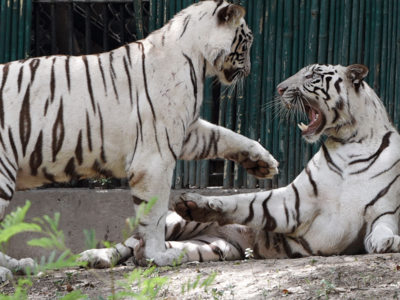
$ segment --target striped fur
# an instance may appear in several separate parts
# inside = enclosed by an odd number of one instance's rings
[[[129,178],[134,206],[147,201],[154,196],[158,196],[159,200],[150,213],[140,223],[138,234],[146,243],[145,258],[153,258],[158,265],[170,264],[180,255],[178,251],[164,249],[164,229],[173,169],[177,159],[231,158],[246,166],[249,172],[260,177],[272,177],[277,171],[277,162],[257,143],[226,129],[208,123],[198,118],[202,102],[205,77],[215,75],[225,84],[235,83],[250,72],[249,48],[252,42],[252,35],[243,18],[245,12],[242,7],[221,1],[202,1],[191,6],[179,13],[162,28],[146,38],[107,53],[75,57],[71,56],[50,56],[13,62],[0,66],[0,216],[8,204],[15,190],[32,188],[47,183],[86,177],[108,177]],[[81,260],[92,260],[92,265],[102,267],[110,265],[110,259],[102,259],[103,252],[99,250],[84,252]],[[121,244],[110,254],[107,249],[105,256],[110,257],[117,253],[131,253],[131,248]]]
[[[400,136],[391,122],[380,99],[363,79],[368,73],[368,69],[361,65],[341,66],[311,65],[278,85],[282,104],[292,111],[305,110],[311,119],[307,128],[303,126],[303,136],[309,141],[317,141],[322,134],[328,137],[300,175],[286,187],[263,192],[222,197],[207,197],[196,194],[184,194],[175,204],[176,211],[182,218],[175,214],[168,223],[169,239],[175,241],[167,243],[168,247],[187,250],[188,259],[201,261],[243,258],[245,248],[252,248],[256,258],[294,258],[313,255],[327,255],[400,252],[399,220],[400,208]]]

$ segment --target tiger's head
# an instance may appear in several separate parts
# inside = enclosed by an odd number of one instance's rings
[[[229,85],[248,75],[251,67],[250,58],[250,50],[253,39],[252,33],[243,18],[245,14],[245,9],[239,5],[230,4],[222,0],[203,0],[189,7],[183,11],[181,17],[184,24],[188,24],[186,28],[186,32],[193,29],[192,37],[198,36],[195,46],[201,51],[202,55],[207,62],[207,75],[212,76],[216,75],[223,84]],[[192,23],[194,27],[189,28]]]
[[[361,112],[365,104],[367,98],[381,103],[379,99],[371,88],[363,80],[367,75],[369,71],[366,66],[359,64],[354,64],[347,67],[339,65],[325,65],[315,64],[302,69],[296,74],[292,76],[278,85],[277,90],[280,96],[282,104],[288,109],[295,112],[299,111],[306,113],[309,119],[308,125],[302,123],[298,125],[302,132],[302,136],[309,142],[314,142],[318,140],[322,134],[326,134],[330,136],[344,141],[350,138],[357,130],[351,131],[355,126],[363,117]]]

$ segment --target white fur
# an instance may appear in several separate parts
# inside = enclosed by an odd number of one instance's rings
[[[323,133],[329,136],[319,151],[314,156],[300,175],[289,186],[270,191],[222,197],[206,197],[195,194],[185,194],[175,203],[176,211],[187,220],[214,223],[207,233],[213,236],[214,244],[221,239],[236,243],[243,249],[250,244],[257,258],[282,258],[315,255],[328,255],[395,252],[400,252],[399,222],[400,206],[400,136],[390,121],[382,103],[375,93],[365,82],[357,88],[357,84],[362,83],[362,78],[355,79],[348,73],[359,65],[349,67],[313,65],[302,70],[277,87],[285,89],[282,99],[286,105],[290,103],[294,107],[299,104],[294,96],[299,90],[307,102],[315,106],[326,119],[326,123],[321,133],[306,136],[307,140],[316,141]],[[315,71],[324,76],[323,80],[312,83],[307,77]],[[244,224],[249,229],[243,233],[232,230],[243,228],[238,225],[226,225],[219,228],[217,224]],[[198,236],[194,235],[187,240],[180,241],[179,247],[184,247],[192,239],[196,240]],[[211,254],[202,260],[218,260],[220,256]],[[322,89],[327,92],[331,99],[324,101]],[[342,109],[338,109],[340,97],[344,101]],[[316,86],[316,94],[307,92],[304,87],[313,91]],[[335,107],[341,116],[335,117]],[[331,77],[328,86],[326,77]],[[333,85],[338,82],[340,89]]]
[[[167,211],[172,175],[176,159],[205,159],[213,157],[232,158],[241,163],[248,158],[255,164],[247,169],[263,171],[254,174],[267,178],[277,173],[277,163],[269,153],[256,142],[223,128],[208,123],[198,118],[203,97],[204,77],[208,75],[217,75],[222,82],[229,83],[232,79],[225,76],[227,70],[242,76],[248,74],[250,67],[249,52],[238,48],[244,58],[242,63],[233,64],[224,58],[230,53],[235,34],[242,34],[239,25],[245,33],[243,41],[249,49],[252,41],[251,32],[243,19],[243,9],[232,4],[228,7],[237,11],[234,18],[221,22],[218,16],[219,11],[229,5],[225,2],[219,6],[213,1],[203,1],[189,7],[181,12],[165,26],[142,40],[103,54],[77,57],[57,56],[44,57],[15,62],[0,66],[0,131],[2,142],[0,148],[0,197],[9,199],[15,189],[27,189],[53,181],[67,181],[74,177],[128,177],[135,203],[159,196],[158,201],[149,214],[143,218],[137,232],[145,244],[144,258],[153,258],[157,265],[169,265],[179,256],[175,249],[166,250],[164,246],[164,227]],[[116,254],[114,250],[95,250],[84,253],[81,259],[94,262],[99,267],[108,266],[114,258],[122,262],[130,252],[130,240],[124,245],[119,243],[120,252]],[[6,203],[0,199],[0,209],[4,209]]]

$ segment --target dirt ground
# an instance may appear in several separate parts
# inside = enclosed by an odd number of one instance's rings
[[[322,257],[312,257],[288,260],[259,260],[200,263],[194,262],[174,268],[157,268],[158,276],[170,278],[168,282],[161,291],[157,299],[285,299],[398,299],[400,292],[400,254],[381,254],[373,255]],[[79,289],[91,299],[102,300],[111,295],[113,290],[117,292],[123,289],[116,284],[112,285],[112,276],[115,282],[124,281],[124,276],[136,268],[131,264],[110,269],[98,270],[73,269],[52,271],[39,278],[35,278],[34,284],[29,290],[29,299],[41,300],[48,299],[57,299],[71,291]],[[198,275],[202,275],[200,282],[214,272],[218,273],[206,292],[204,288],[197,288],[182,295],[182,286],[195,281]],[[11,282],[0,285],[0,292],[4,294],[12,293],[14,289]],[[136,289],[134,284],[131,289]]]

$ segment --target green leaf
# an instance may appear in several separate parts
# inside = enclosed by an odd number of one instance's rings
[[[0,231],[0,243],[7,242],[13,236],[19,233],[24,232],[40,232],[42,231],[40,226],[36,224],[23,222],[15,225],[13,225],[5,229],[1,230]]]
[[[33,239],[27,242],[28,245],[31,246],[35,246],[45,248],[54,248],[54,243],[52,239],[45,237],[44,237],[37,239]]]

